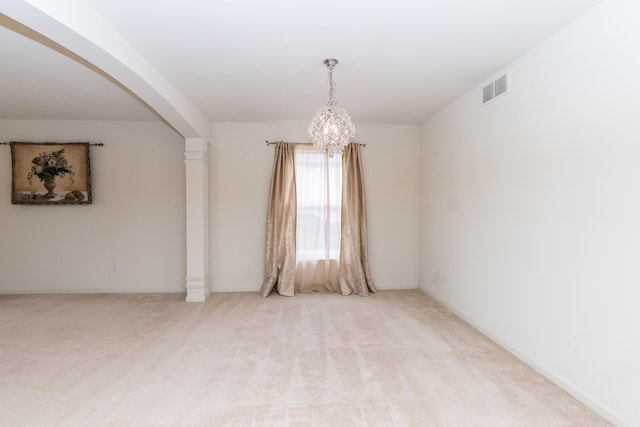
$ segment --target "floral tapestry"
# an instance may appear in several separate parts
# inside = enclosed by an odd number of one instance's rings
[[[91,188],[91,180],[89,154],[89,143],[39,143],[11,142],[12,166],[12,204],[88,204],[92,203]]]

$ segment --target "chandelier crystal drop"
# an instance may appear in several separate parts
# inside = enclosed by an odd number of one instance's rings
[[[326,104],[315,113],[308,128],[308,133],[313,143],[314,147],[318,150],[327,152],[331,157],[335,153],[342,153],[344,148],[353,138],[355,134],[355,128],[351,121],[351,118],[344,109],[340,108],[334,98],[335,86],[333,80],[333,70],[338,63],[337,59],[327,59],[323,62],[327,67],[329,71],[329,99]]]

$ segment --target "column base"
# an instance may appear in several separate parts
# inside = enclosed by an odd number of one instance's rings
[[[186,277],[186,287],[187,291],[186,302],[203,302],[209,297],[210,293],[209,281],[208,277]]]

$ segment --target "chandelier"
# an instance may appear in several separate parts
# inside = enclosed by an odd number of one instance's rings
[[[329,99],[326,104],[317,111],[312,118],[312,121],[308,128],[308,132],[315,149],[326,152],[332,157],[334,153],[342,153],[343,149],[355,135],[355,128],[351,121],[351,118],[344,109],[340,108],[334,98],[335,86],[333,80],[333,70],[338,63],[338,59],[327,59],[323,61],[329,71]]]

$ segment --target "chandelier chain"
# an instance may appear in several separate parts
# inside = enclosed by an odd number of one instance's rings
[[[333,70],[334,66],[332,65],[328,65],[329,71],[329,81],[330,85],[329,92],[329,100],[332,104],[334,100],[335,86],[333,79]]]

